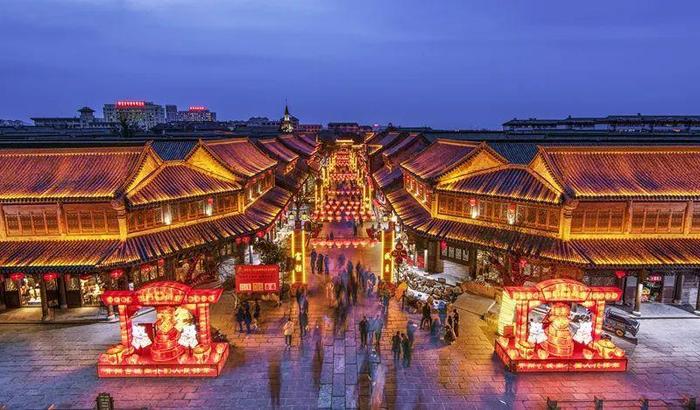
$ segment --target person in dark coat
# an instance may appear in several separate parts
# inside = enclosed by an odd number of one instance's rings
[[[400,360],[402,344],[401,336],[399,331],[398,330],[394,336],[392,336],[391,342],[394,361],[397,362]]]
[[[238,309],[236,313],[236,320],[239,325],[239,332],[243,333],[243,323],[245,319],[245,312],[243,306],[244,305],[239,305]]]
[[[319,274],[322,274],[323,272],[324,262],[327,257],[319,253],[317,257],[317,270]]]
[[[316,273],[316,269],[317,265],[316,266],[317,254],[315,248],[311,250],[310,259],[311,273],[314,274]]]
[[[361,344],[360,347],[362,348],[367,347],[368,325],[368,321],[366,316],[363,316],[363,318],[359,323],[359,328],[361,340]]]
[[[452,321],[452,326],[454,333],[456,337],[459,337],[459,315],[456,309],[453,310]]]
[[[253,314],[253,318],[257,321],[259,321],[261,309],[260,305],[258,300],[256,298],[254,305]]]
[[[250,334],[251,330],[252,317],[249,304],[245,304],[244,315],[244,320],[246,327],[246,333]]]
[[[401,333],[401,340],[403,355],[403,363],[405,367],[410,367],[411,360],[411,356],[412,352],[411,351],[412,347],[408,338],[405,334]]]
[[[431,309],[428,302],[427,304],[427,302],[423,304],[422,311],[422,318],[420,323],[420,327],[421,331],[424,327],[424,324],[426,324],[429,330],[432,326],[432,324]]]

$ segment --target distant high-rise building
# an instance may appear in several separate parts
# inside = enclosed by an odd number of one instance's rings
[[[178,120],[178,116],[177,105],[165,105],[166,119],[167,122],[173,122]]]
[[[139,101],[118,101],[114,104],[105,104],[103,109],[105,120],[109,122],[119,122],[123,119],[133,126],[146,130],[151,128],[160,123],[165,123],[165,115],[163,106],[154,104],[153,102]]]
[[[177,111],[177,121],[203,122],[207,122],[216,121],[216,113],[211,111],[205,106],[190,106],[187,111]]]

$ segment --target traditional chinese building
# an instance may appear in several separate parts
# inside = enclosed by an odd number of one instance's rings
[[[444,259],[464,265],[468,280],[477,286],[494,287],[532,283],[551,278],[568,277],[594,285],[613,285],[624,289],[623,302],[638,311],[642,301],[697,305],[700,264],[700,186],[700,148],[693,146],[537,146],[528,162],[511,161],[486,143],[439,139],[418,154],[401,163],[402,185],[391,185],[386,182],[386,171],[376,171],[374,178],[419,250],[427,254],[426,266],[429,271],[440,272]]]
[[[238,244],[245,244],[270,232],[282,212],[308,175],[301,172],[292,175],[303,181],[277,186],[275,174],[281,163],[268,155],[255,143],[245,138],[184,142],[160,141],[127,147],[16,149],[0,149],[0,208],[0,270],[2,274],[1,301],[8,308],[41,304],[47,317],[49,305],[64,308],[99,304],[100,295],[104,289],[126,289],[128,283],[137,288],[150,281],[166,279],[191,284],[198,284],[214,273],[219,258],[239,251]],[[292,158],[295,170],[300,164],[306,161]]]

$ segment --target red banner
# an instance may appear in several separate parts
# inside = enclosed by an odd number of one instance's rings
[[[235,283],[237,292],[252,292],[257,293],[278,292],[280,287],[279,272],[279,265],[237,265],[235,268]]]

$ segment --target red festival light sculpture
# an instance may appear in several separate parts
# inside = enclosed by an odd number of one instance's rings
[[[505,287],[499,321],[499,336],[496,340],[495,350],[500,359],[514,372],[560,372],[583,371],[626,371],[627,361],[624,350],[615,346],[609,338],[602,337],[605,306],[606,301],[618,301],[621,296],[621,290],[615,287],[589,287],[579,282],[568,279],[550,279],[539,283],[532,287]],[[577,330],[572,331],[571,316],[572,304],[582,305],[589,311],[588,320],[579,321]],[[549,305],[549,310],[543,321],[536,321],[530,313],[543,304]]]
[[[112,290],[103,292],[102,299],[105,304],[117,306],[119,311],[121,343],[110,348],[98,357],[98,377],[215,377],[219,375],[229,354],[229,347],[227,343],[215,343],[211,342],[210,319],[210,304],[218,302],[223,289],[194,289],[179,282],[165,281],[151,283],[135,291]],[[132,316],[143,306],[155,306],[157,319],[155,323],[141,324],[132,324]]]

